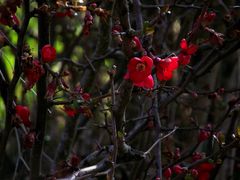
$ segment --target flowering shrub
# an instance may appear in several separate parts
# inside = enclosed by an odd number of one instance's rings
[[[240,142],[239,113],[240,98],[239,61],[240,34],[239,25],[239,1],[179,1],[113,0],[99,1],[91,0],[57,0],[53,1],[3,0],[0,5],[0,152],[0,179],[126,179],[152,179],[161,180],[182,179],[187,180],[234,179],[238,178],[239,173],[239,146]]]

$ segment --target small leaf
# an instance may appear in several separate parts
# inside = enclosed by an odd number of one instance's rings
[[[152,27],[148,21],[145,21],[144,24],[144,34],[148,35],[152,35],[153,34],[155,30],[153,26]]]
[[[120,137],[120,139],[124,137],[124,136],[123,132],[119,131],[117,133],[119,139]]]
[[[237,132],[236,133],[239,138],[240,136],[240,127],[237,127]]]

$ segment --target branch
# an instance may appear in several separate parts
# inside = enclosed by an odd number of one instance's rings
[[[33,145],[30,162],[31,160],[31,169],[30,178],[32,179],[36,179],[40,178],[41,170],[41,161],[44,138],[45,132],[46,119],[47,111],[47,99],[45,99],[46,90],[47,86],[47,74],[45,73],[39,80],[37,83],[37,108],[36,123],[35,128],[37,137]],[[49,19],[46,13],[42,12],[38,14],[38,32],[39,46],[38,53],[39,51],[38,57],[40,61],[41,57],[41,49],[45,44],[49,44],[49,31],[48,33],[49,27]],[[40,0],[37,1],[39,7],[41,7],[44,3],[44,1]],[[47,72],[47,68],[48,67],[44,66],[45,72]]]
[[[113,146],[114,144],[113,149],[113,151],[111,156],[112,160],[112,166],[113,166],[111,171],[110,174],[110,179],[114,179],[115,169],[117,157],[118,151],[118,145],[117,141],[118,139],[116,124],[116,120],[114,119],[116,119],[114,115],[114,112],[112,111],[112,136]],[[114,107],[116,102],[115,89],[114,83],[114,79],[116,72],[116,66],[114,65],[111,71],[112,72],[109,72],[110,77],[111,81],[111,85],[112,101],[112,107]]]
[[[17,50],[15,59],[14,74],[12,79],[7,90],[7,95],[6,112],[5,127],[3,131],[0,146],[0,155],[1,153],[0,162],[0,176],[4,174],[3,172],[4,170],[5,150],[10,132],[12,128],[11,124],[12,120],[12,115],[14,111],[14,107],[13,103],[15,95],[14,94],[16,86],[21,74],[20,59],[21,61],[22,52],[24,41],[25,36],[29,22],[30,18],[29,9],[30,9],[29,4],[29,0],[24,0],[24,18],[22,26],[18,35]]]
[[[150,5],[142,4],[141,2],[141,7],[144,8],[163,8],[167,6],[169,6],[171,8],[181,8],[188,9],[190,8],[198,10],[203,8],[202,7],[194,5],[194,4],[189,5],[177,4],[162,4]]]
[[[178,128],[179,127],[174,127],[174,129],[170,132],[164,136],[160,138],[156,141],[155,142],[148,150],[144,152],[144,155],[148,155],[153,149],[156,145],[164,139],[168,137],[174,133]]]

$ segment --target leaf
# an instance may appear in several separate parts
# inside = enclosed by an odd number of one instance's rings
[[[155,31],[154,27],[150,25],[151,24],[147,21],[145,21],[144,24],[144,34],[148,35],[152,35]]]
[[[124,136],[123,132],[119,131],[117,133],[118,138],[120,138],[120,139],[124,137]]]
[[[239,137],[240,137],[240,127],[237,127],[236,135]]]

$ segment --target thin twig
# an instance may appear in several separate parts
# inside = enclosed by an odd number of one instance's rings
[[[111,180],[114,179],[115,169],[117,157],[118,151],[118,138],[115,118],[114,113],[112,108],[112,139],[114,147],[113,148],[112,157],[112,161],[113,165],[112,169],[110,173],[110,178]],[[116,72],[116,66],[114,65],[111,71],[112,72],[109,72],[110,77],[111,81],[111,86],[112,102],[112,107],[114,107],[116,103],[115,88],[114,83],[114,79]]]
[[[148,150],[144,152],[144,155],[148,155],[153,149],[156,145],[164,139],[173,134],[178,128],[179,127],[174,127],[174,129],[170,132],[164,136],[158,139]]]

